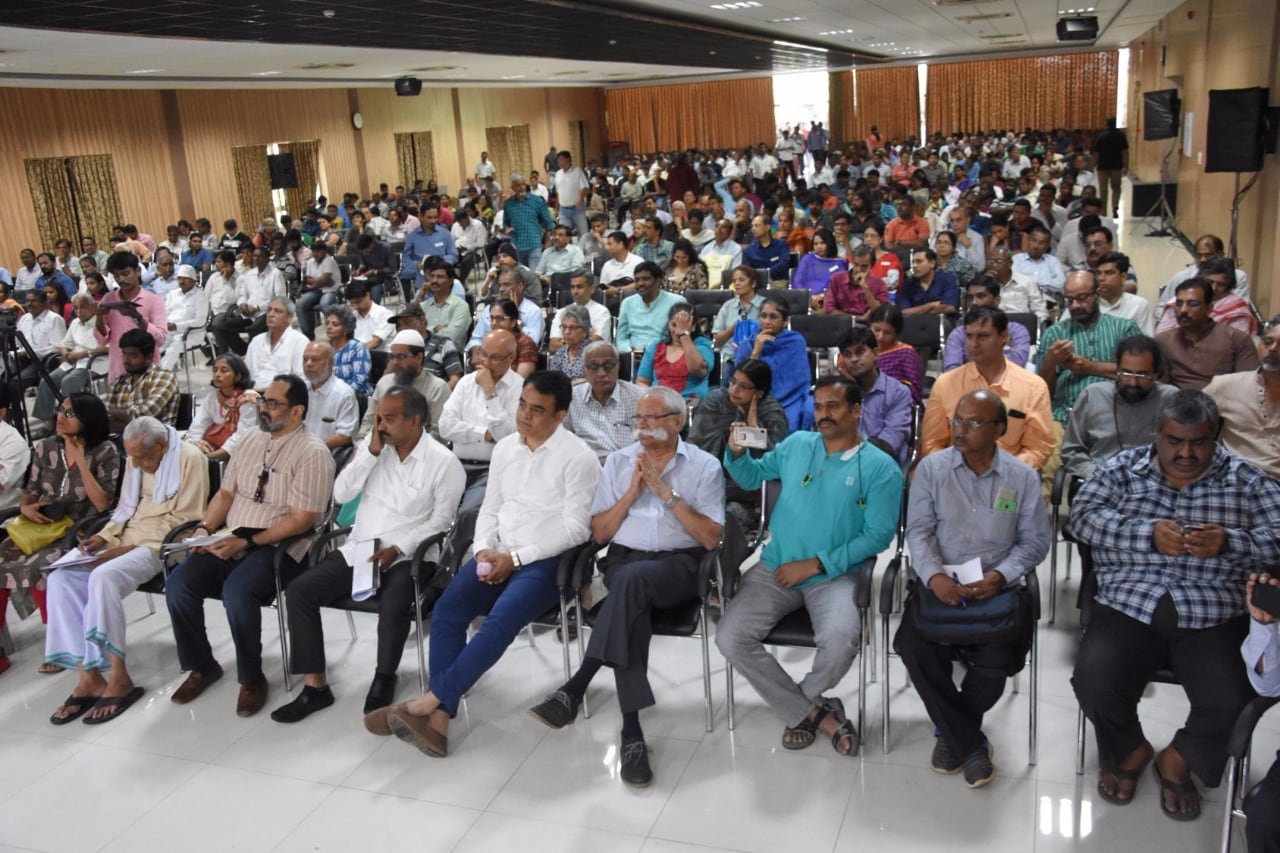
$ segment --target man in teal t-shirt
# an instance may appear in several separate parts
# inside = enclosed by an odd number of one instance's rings
[[[715,635],[719,649],[784,721],[783,746],[798,750],[811,744],[819,731],[829,738],[838,754],[853,755],[858,749],[858,733],[839,706],[822,695],[848,673],[859,647],[860,619],[854,600],[855,573],[873,571],[875,557],[891,543],[897,524],[904,480],[896,460],[860,438],[861,391],[856,384],[841,376],[825,376],[816,383],[814,398],[816,432],[796,432],[757,460],[730,438],[725,453],[725,469],[743,489],[756,489],[766,480],[781,481],[781,490],[769,523],[770,538],[758,563],[747,571],[727,608]],[[817,649],[811,671],[797,684],[765,649],[762,640],[783,617],[803,606],[809,612]]]

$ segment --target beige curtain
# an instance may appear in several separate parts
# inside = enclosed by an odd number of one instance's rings
[[[912,65],[883,68],[861,68],[856,71],[856,107],[853,117],[853,139],[864,140],[870,136],[870,127],[875,124],[886,143],[896,140],[901,143],[908,137],[919,137],[919,88],[917,67]],[[930,79],[929,96],[933,97],[934,93]]]
[[[239,220],[246,227],[259,221],[274,209],[266,145],[245,145],[232,147],[231,152],[240,211]]]
[[[945,133],[1021,127],[1101,129],[1114,110],[1118,73],[1118,51],[1103,51],[1063,55],[949,63],[930,63],[928,70],[928,101],[926,109],[928,131]]]
[[[745,79],[606,90],[605,95],[606,119],[609,142],[628,142],[633,153],[667,151],[689,148],[728,148],[765,143],[771,146],[776,138],[772,78],[762,77]]]
[[[58,238],[67,237],[79,251],[80,226],[76,216],[68,173],[68,158],[51,158],[29,159],[24,161],[31,200],[43,247],[51,249]],[[94,234],[100,241],[101,236]]]
[[[122,221],[120,200],[111,154],[32,159],[24,161],[31,198],[42,245],[51,249],[58,238],[67,236],[77,247],[81,236],[93,236],[101,246],[106,243],[114,225]]]
[[[857,139],[854,128],[853,71],[829,72],[829,116],[828,127],[830,140],[829,149],[834,150],[847,150],[849,145]]]
[[[410,189],[418,178],[425,182],[435,178],[436,174],[433,140],[431,131],[396,133],[395,139],[401,182]]]
[[[496,177],[499,184],[505,185],[513,173],[520,173],[527,178],[534,165],[528,124],[517,126],[495,127],[486,128],[487,149],[497,171]]]
[[[283,143],[279,145],[280,153],[292,153],[298,181],[298,188],[286,190],[286,201],[288,212],[296,218],[301,216],[305,201],[316,198],[319,185],[319,140],[306,140]]]

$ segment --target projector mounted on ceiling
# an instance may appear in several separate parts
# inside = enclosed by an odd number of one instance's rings
[[[1062,17],[1057,22],[1057,38],[1058,42],[1079,41],[1090,42],[1096,40],[1098,33],[1098,18],[1094,16],[1079,16],[1077,17]]]
[[[422,83],[420,79],[412,77],[402,77],[395,80],[395,91],[398,96],[416,96],[421,93]]]

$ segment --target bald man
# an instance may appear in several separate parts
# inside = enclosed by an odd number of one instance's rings
[[[303,350],[303,370],[309,393],[308,408],[304,422],[309,430],[323,440],[330,449],[351,445],[359,422],[358,404],[354,390],[341,379],[333,375],[333,349],[327,342],[311,342]]]

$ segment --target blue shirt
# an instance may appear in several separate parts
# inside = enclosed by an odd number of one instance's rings
[[[882,440],[892,448],[899,463],[905,462],[907,458],[912,419],[912,397],[910,389],[904,384],[881,371],[871,390],[862,393],[860,429],[865,435]]]
[[[529,251],[541,248],[543,231],[553,229],[555,225],[545,201],[533,193],[528,193],[523,200],[514,196],[503,202],[504,224],[512,233],[512,242],[519,251]]]
[[[73,298],[77,291],[77,283],[60,270],[55,270],[53,276],[42,277],[42,285],[47,285],[51,283],[56,284],[62,288],[68,299]]]
[[[1003,348],[1006,358],[1021,367],[1026,367],[1030,351],[1030,335],[1025,326],[1018,322],[1009,322],[1007,329],[1011,342]],[[966,342],[965,327],[958,324],[947,337],[944,350],[943,369],[945,371],[964,364],[970,360],[965,346]]]
[[[650,343],[663,337],[666,330],[670,310],[672,306],[682,301],[677,295],[665,290],[659,290],[652,303],[646,305],[640,294],[633,294],[624,298],[620,304],[615,344],[620,353],[631,351],[643,351]]]
[[[724,479],[719,460],[697,447],[678,438],[675,454],[661,472],[661,478],[690,508],[720,524],[724,523]],[[642,551],[668,551],[702,546],[683,524],[652,490],[645,487],[627,513],[611,541],[621,546]],[[614,507],[629,488],[637,463],[636,459],[643,446],[637,441],[610,454],[606,459],[591,507],[592,516]]]
[[[207,248],[203,248],[197,252],[193,252],[189,249],[180,255],[179,265],[190,265],[194,267],[199,271],[212,266],[214,259],[213,252]]]
[[[420,228],[411,233],[406,240],[401,260],[401,268],[402,272],[415,271],[417,284],[421,284],[425,280],[422,271],[418,268],[420,263],[428,257],[443,257],[449,264],[456,264],[458,258],[455,244],[450,231],[438,224],[430,233]]]
[[[762,563],[772,571],[786,563],[816,557],[821,561],[824,571],[797,586],[809,586],[849,572],[887,548],[896,533],[904,478],[896,461],[865,441],[852,450],[828,456],[822,435],[815,432],[794,433],[758,459],[745,452],[735,459],[727,445],[723,464],[730,475],[744,490],[757,489],[764,480],[781,480],[781,490],[769,523],[771,536],[762,553]]]
[[[757,269],[768,268],[771,280],[786,280],[790,257],[790,246],[784,241],[774,238],[767,247],[762,246],[758,240],[754,241],[743,250],[743,263]]]
[[[960,303],[960,292],[954,276],[946,270],[935,270],[934,279],[928,289],[922,288],[918,279],[914,276],[908,276],[899,286],[896,296],[896,305],[900,310],[915,307],[936,301],[951,305],[959,309]]]

